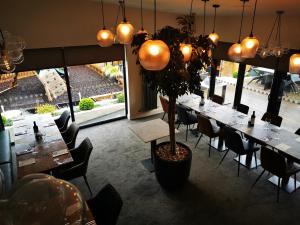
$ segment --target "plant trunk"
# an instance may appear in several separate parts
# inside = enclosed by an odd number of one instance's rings
[[[175,131],[175,115],[176,99],[175,97],[169,96],[169,102],[168,119],[169,126],[170,142],[170,149],[172,154],[175,155],[176,153],[176,148]]]

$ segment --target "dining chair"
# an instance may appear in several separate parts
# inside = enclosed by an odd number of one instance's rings
[[[177,116],[178,114],[177,120],[178,118],[178,125],[177,129],[179,128],[181,124],[187,125],[186,126],[186,140],[187,142],[188,132],[189,128],[190,130],[190,125],[196,124],[198,121],[196,115],[192,114],[186,107],[177,104],[176,106]]]
[[[261,165],[263,169],[262,173],[259,175],[253,184],[251,188],[252,189],[262,176],[263,175],[265,171],[267,171],[278,177],[277,192],[277,202],[279,202],[279,197],[280,187],[282,180],[282,179],[287,178],[293,175],[294,177],[294,184],[295,192],[297,188],[296,185],[297,181],[296,178],[296,174],[300,171],[300,167],[299,167],[294,164],[287,164],[285,158],[277,152],[270,149],[265,146],[262,146],[260,160],[261,158]]]
[[[220,136],[220,127],[216,126],[211,123],[210,119],[199,114],[198,117],[198,122],[197,129],[201,135],[200,136],[195,146],[195,148],[196,148],[203,135],[206,135],[209,139],[209,156],[210,158],[211,148],[211,141],[212,139]]]
[[[163,96],[159,96],[162,108],[164,112],[162,119],[162,121],[167,113],[168,113],[169,109],[169,101],[165,98]]]
[[[92,195],[92,192],[86,176],[90,155],[93,149],[93,146],[89,138],[85,138],[79,146],[75,148],[70,150],[73,160],[73,162],[72,162],[60,167],[57,169],[53,171],[53,175],[57,178],[68,180],[74,179],[79,177],[83,177],[91,195]]]
[[[218,104],[223,105],[224,101],[224,98],[221,96],[217,95],[213,95],[211,98],[212,101]]]
[[[236,110],[247,115],[249,111],[249,106],[242,104],[238,104],[236,108]]]
[[[60,131],[61,132],[65,132],[68,126],[68,122],[69,122],[71,115],[70,117],[70,112],[67,110],[65,110],[58,119],[54,120],[57,126]]]
[[[300,127],[295,133],[295,134],[300,135]]]
[[[74,121],[67,129],[65,132],[61,132],[61,134],[65,142],[68,147],[68,149],[73,149],[75,147],[76,139],[79,131],[79,127]]]
[[[238,155],[238,175],[239,177],[240,169],[240,159],[242,155],[245,155],[253,153],[254,154],[256,167],[257,169],[257,158],[256,153],[259,149],[259,148],[254,146],[254,144],[250,142],[243,139],[242,138],[236,131],[231,128],[227,127],[223,127],[223,132],[222,134],[225,141],[225,145],[227,149],[227,150],[219,163],[219,167],[220,166],[230,150],[234,152]]]
[[[123,203],[121,196],[111,184],[108,184],[104,186],[94,198],[87,200],[87,203],[90,209],[97,224],[110,225],[116,225]]]
[[[274,125],[280,127],[282,122],[282,117],[277,115],[272,114],[268,112],[264,113],[264,114],[261,120],[268,122],[269,122]]]

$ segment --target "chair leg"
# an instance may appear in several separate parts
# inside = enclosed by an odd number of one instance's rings
[[[209,144],[209,158],[211,154],[211,139],[210,137]]]
[[[87,177],[84,175],[83,177],[86,184],[88,188],[91,195],[92,196],[93,195],[89,184],[87,180]]]
[[[219,163],[218,168],[220,166],[227,155],[229,151],[229,148],[224,155]]]
[[[297,183],[296,177],[297,179],[296,174],[295,172],[294,177],[294,184],[295,192],[297,188],[296,189]]]
[[[256,170],[257,168],[257,159],[256,150],[254,153],[255,160]]]
[[[181,124],[181,122],[178,122],[177,130],[178,128],[179,130],[179,128]]]
[[[253,188],[262,176],[264,174],[265,170],[262,171],[262,172],[255,181],[251,187],[252,190]]]
[[[238,158],[238,176],[239,178],[240,168],[240,159],[241,155],[239,155]]]
[[[277,204],[279,201],[279,197],[280,187],[280,183],[281,179],[282,178],[278,177],[278,181],[277,190]]]
[[[189,125],[186,125],[186,142],[187,140],[188,135]]]
[[[195,148],[196,148],[201,139],[203,135],[202,133],[198,139],[197,144],[196,142]]]
[[[166,114],[166,112],[164,112],[162,119],[163,121]]]

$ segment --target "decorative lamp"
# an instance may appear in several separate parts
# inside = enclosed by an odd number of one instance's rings
[[[228,50],[228,55],[230,59],[236,62],[241,62],[245,60],[246,59],[242,57],[242,47],[240,39],[241,39],[241,35],[243,23],[244,13],[245,7],[245,3],[249,0],[241,0],[243,3],[241,19],[240,28],[239,34],[238,41],[237,43],[231,45],[231,46]]]
[[[192,51],[193,49],[191,44],[182,43],[181,45],[180,43],[180,51],[182,52],[183,56],[183,58],[184,62],[188,62],[190,60],[192,53]]]
[[[114,42],[114,36],[112,32],[110,30],[106,29],[105,24],[104,13],[103,0],[101,0],[101,4],[102,20],[103,29],[99,30],[96,37],[97,39],[98,44],[102,47],[107,47],[111,46]]]
[[[299,74],[300,74],[300,54],[298,53],[296,54],[294,54],[290,57],[289,70],[290,73]]]
[[[120,3],[122,4],[123,14],[123,21],[117,26],[116,33],[117,40],[122,44],[130,44],[133,39],[134,31],[134,27],[127,21],[125,11],[125,0],[124,0]]]
[[[221,5],[215,4],[213,6],[215,10],[214,17],[214,21],[213,30],[211,34],[209,34],[209,37],[214,44],[217,44],[220,38],[220,37],[215,31],[216,15],[217,8],[221,7],[219,6]]]
[[[252,21],[252,25],[250,35],[244,39],[243,40],[241,43],[242,49],[242,57],[245,58],[254,58],[256,54],[259,47],[259,42],[257,38],[253,35],[253,32],[255,20],[257,5],[257,0],[255,2],[255,4],[254,11]]]

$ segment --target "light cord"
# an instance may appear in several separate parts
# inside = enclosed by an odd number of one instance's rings
[[[271,39],[273,33],[276,25],[277,23],[277,19],[278,21],[279,16],[277,15],[273,25],[270,33],[267,40],[265,47],[267,48]]]
[[[104,12],[103,0],[100,1],[101,5],[102,17],[102,21],[103,29],[107,28],[106,27],[105,25]]]
[[[254,11],[252,21],[252,25],[251,30],[250,37],[253,37],[253,32],[255,20],[256,15],[257,3],[258,0],[256,0],[255,3]]]
[[[246,1],[244,0],[243,2],[243,6],[241,19],[240,28],[238,42],[239,44],[241,41],[241,36],[243,23],[244,15],[245,5]]]
[[[142,3],[140,3],[141,11],[140,10],[141,18],[141,30],[144,30],[143,22],[144,24],[143,19],[143,0],[139,1]]]

